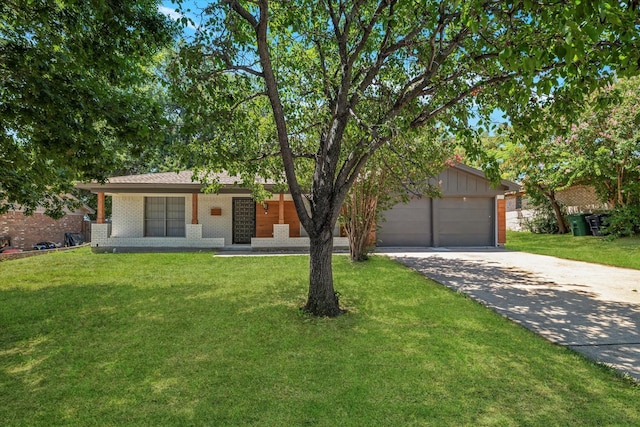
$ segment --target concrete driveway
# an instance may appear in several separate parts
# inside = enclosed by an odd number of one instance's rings
[[[390,248],[379,252],[387,255],[440,283],[465,294],[528,328],[555,343],[567,346],[595,360],[611,366],[640,380],[640,271],[565,260],[552,257],[497,249],[450,249],[436,248],[411,251]]]

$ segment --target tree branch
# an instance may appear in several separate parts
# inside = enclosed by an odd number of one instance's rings
[[[258,0],[259,16],[258,20],[239,4],[237,0],[233,0],[230,5],[237,13],[254,27],[255,31],[259,57],[263,72],[262,78],[265,84],[272,109],[284,168],[291,195],[292,195],[298,216],[304,227],[309,231],[312,224],[311,218],[303,202],[303,195],[295,172],[294,157],[290,146],[284,109],[278,90],[278,84],[272,65],[267,36],[269,16],[268,0]]]
[[[350,56],[348,63],[351,68],[364,48],[376,23],[378,18],[386,6],[389,7],[389,17],[393,15],[393,6],[396,2],[396,0],[383,0],[380,1],[376,10],[372,16],[368,24],[363,29],[363,33],[359,43],[356,46]],[[384,45],[389,37],[391,25],[388,25],[384,39],[381,45]],[[357,2],[352,9],[352,13],[355,13]]]
[[[267,153],[263,153],[259,156],[248,160],[248,161],[253,162],[257,162],[263,160],[267,158],[280,157],[282,154],[281,150],[277,152]],[[292,153],[293,157],[298,158],[302,158],[315,159],[315,154],[311,153],[305,153],[299,152],[297,153]]]
[[[315,37],[313,41],[318,53],[320,62],[320,66],[323,80],[323,87],[324,93],[328,100],[332,98],[331,90],[331,86],[327,68],[325,56],[322,47],[320,40]]]
[[[259,22],[255,17],[236,0],[227,0],[227,2],[232,9],[246,21],[255,29],[257,29]]]
[[[226,70],[224,71],[242,71],[255,76],[258,77],[264,77],[263,73],[248,66],[236,65],[228,64]]]
[[[515,74],[505,74],[507,75],[496,76],[484,81],[478,83],[468,88],[437,108],[430,111],[424,111],[415,118],[410,125],[412,127],[418,127],[422,126],[432,118],[437,115],[445,111],[455,105],[463,99],[476,91],[493,84],[509,80],[515,77]]]
[[[246,102],[257,98],[261,96],[268,96],[266,92],[258,92],[254,94],[240,101],[239,101],[231,107],[230,111],[233,112],[241,105]]]

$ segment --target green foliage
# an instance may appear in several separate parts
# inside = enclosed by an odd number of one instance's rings
[[[155,55],[172,41],[173,26],[158,10],[156,0],[140,0],[124,2],[112,0],[69,1],[40,0],[36,1],[7,1],[0,3],[0,155],[0,212],[19,205],[28,212],[42,204],[52,216],[60,215],[76,180],[104,179],[120,166],[124,158],[141,153],[161,134],[164,113],[153,95]]]
[[[498,107],[522,128],[535,127],[537,105],[531,98],[542,97],[558,112],[573,110],[583,96],[612,75],[636,72],[640,52],[639,19],[635,7],[610,0],[574,4],[529,0],[524,2],[448,1],[323,1],[295,0],[284,2],[221,0],[210,2],[201,15],[201,24],[192,40],[182,46],[171,69],[172,94],[181,106],[181,130],[184,136],[183,154],[206,171],[228,170],[251,183],[257,175],[288,183],[301,223],[311,239],[312,266],[325,266],[321,273],[311,276],[309,297],[324,294],[329,302],[333,294],[330,263],[331,236],[347,194],[370,158],[384,145],[400,150],[395,136],[407,136],[418,127],[438,137],[456,137],[465,144],[468,156],[479,157],[484,153],[476,137],[491,127],[490,115]],[[478,129],[471,125],[471,119],[478,119]],[[337,306],[328,311],[339,313]]]
[[[400,202],[408,202],[411,197],[435,197],[440,195],[437,185],[432,179],[445,168],[447,163],[454,162],[456,158],[453,154],[453,144],[439,138],[433,138],[433,134],[411,133],[409,137],[396,137],[402,141],[394,141],[392,145],[384,146],[372,156],[357,178],[343,204],[340,222],[350,242],[350,256],[352,261],[365,261],[376,243],[372,236],[377,226],[384,220],[383,211]]]
[[[610,370],[543,339],[486,308],[387,259],[377,256],[365,264],[350,263],[345,256],[335,256],[335,277],[348,313],[336,319],[315,318],[299,313],[309,257],[214,257],[211,253],[97,254],[81,250],[0,263],[0,423],[5,426],[91,425],[128,426],[227,425],[239,426],[504,425],[636,425],[640,424],[639,389]]]
[[[620,80],[587,95],[581,108],[571,120],[566,117],[554,118],[551,114],[552,109],[545,111],[543,115],[550,123],[531,133],[513,132],[510,137],[497,137],[488,141],[488,146],[502,156],[503,172],[520,178],[533,204],[537,206],[555,198],[555,191],[577,184],[593,186],[602,202],[614,207],[612,236],[635,234],[637,220],[634,215],[640,205],[640,118],[640,78],[633,77]],[[542,215],[530,224],[533,230],[548,230]]]
[[[608,212],[609,216],[608,215],[605,231],[612,236],[617,238],[622,237],[640,235],[640,205],[629,205],[620,206]]]
[[[569,159],[567,173],[571,180],[589,184],[593,186],[603,202],[607,202],[614,207],[623,206],[629,204],[640,205],[640,76],[621,80],[614,84],[596,91],[587,98],[584,109],[577,120],[567,127],[567,136],[557,138],[559,143],[564,145],[566,151],[572,153]]]
[[[473,141],[476,134],[469,126],[470,114],[479,114],[481,128],[490,129],[489,115],[498,107],[518,118],[534,96],[556,95],[554,108],[570,110],[578,104],[583,93],[602,83],[602,76],[636,71],[637,12],[614,2],[582,2],[576,7],[532,1],[514,5],[498,2],[394,2],[384,3],[291,1],[284,3],[213,1],[204,11],[203,24],[190,44],[183,45],[172,67],[173,93],[183,107],[184,154],[205,169],[243,172],[250,178],[259,175],[283,179],[284,164],[278,156],[292,156],[292,170],[308,190],[321,179],[336,192],[357,175],[358,158],[365,159],[394,135],[406,133],[411,127],[426,126],[427,132],[437,135],[456,134],[466,142],[469,156],[480,156],[484,149]],[[323,176],[327,156],[338,155],[330,160],[330,176]],[[258,24],[268,29],[262,41]]]
[[[524,218],[523,223],[524,227],[529,231],[533,233],[544,234],[555,234],[560,231],[557,218],[552,206],[547,199],[542,199],[535,206],[531,217]],[[566,211],[565,213],[561,206],[563,219],[566,215]]]

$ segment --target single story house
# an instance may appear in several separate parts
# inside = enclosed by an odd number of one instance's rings
[[[569,187],[556,191],[555,196],[556,200],[563,206],[567,214],[586,213],[606,211],[610,210],[611,206],[607,203],[603,203],[598,197],[594,187],[589,185],[575,184]],[[506,205],[507,230],[522,231],[526,220],[530,219],[534,216],[535,208],[530,202],[526,192],[521,190],[517,191],[509,192],[505,195]]]
[[[202,184],[192,179],[191,171],[112,177],[105,184],[95,183],[77,184],[79,188],[86,189],[98,194],[98,221],[92,228],[92,247],[97,251],[155,249],[206,249],[230,247],[261,249],[305,248],[309,246],[309,240],[299,221],[290,195],[281,193],[262,203],[257,203],[251,198],[249,190],[239,187],[237,178],[223,173],[218,176],[221,187],[217,194],[204,194]],[[518,187],[505,181],[495,190],[481,171],[462,165],[454,165],[435,178],[442,191],[442,199],[415,199],[406,204],[399,204],[385,213],[386,221],[381,224],[377,237],[379,244],[385,246],[495,246],[504,242],[504,191]],[[104,215],[104,196],[112,197],[112,217],[109,223]],[[337,225],[334,240],[335,248],[348,248],[348,240],[340,235]],[[273,190],[271,184],[266,184],[266,189]]]

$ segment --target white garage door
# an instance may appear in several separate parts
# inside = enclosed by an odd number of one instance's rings
[[[384,216],[385,220],[379,223],[379,228],[376,235],[377,239],[377,245],[382,247],[399,246],[422,246],[424,247],[432,245],[431,234],[431,199],[427,198],[413,199],[406,204],[401,203],[384,212]]]
[[[445,247],[450,246],[494,246],[494,198],[486,198],[456,197],[454,198],[443,198],[438,201],[438,216],[437,227],[439,238],[439,246]]]

